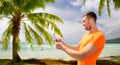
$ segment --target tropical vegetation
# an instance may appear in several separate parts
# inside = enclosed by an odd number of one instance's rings
[[[12,55],[13,63],[15,63],[21,61],[21,59],[19,55],[18,56],[18,51],[20,48],[20,35],[21,37],[20,32],[21,30],[25,32],[24,33],[23,35],[25,35],[26,40],[30,45],[32,49],[33,47],[33,43],[36,42],[37,42],[38,45],[42,45],[43,44],[43,40],[46,40],[51,46],[53,41],[53,40],[52,36],[49,31],[50,30],[54,33],[60,36],[61,37],[63,37],[61,32],[59,28],[56,23],[56,22],[59,23],[63,23],[63,21],[57,16],[53,14],[42,12],[36,12],[38,13],[32,12],[35,10],[39,8],[43,9],[44,10],[46,6],[46,3],[53,3],[56,1],[54,0],[0,0],[0,18],[6,18],[10,21],[8,21],[8,26],[6,30],[4,31],[2,39],[3,48],[6,49],[8,48],[8,42],[9,42],[11,38],[12,40],[12,48],[13,46]]]
[[[118,10],[120,7],[120,0],[100,0],[99,6],[98,9],[98,14],[101,16],[103,8],[106,6],[106,8],[107,6],[108,16],[112,16],[111,15],[110,7],[111,3],[113,4],[115,9]],[[84,4],[87,0],[83,0]]]

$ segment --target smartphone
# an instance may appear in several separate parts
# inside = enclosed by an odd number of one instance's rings
[[[57,39],[54,33],[53,35],[53,39],[56,40]]]

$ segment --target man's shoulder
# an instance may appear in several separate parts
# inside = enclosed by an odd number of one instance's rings
[[[101,31],[99,31],[95,33],[92,35],[96,38],[97,38],[101,37],[105,39],[105,36],[103,32]]]
[[[103,35],[104,37],[104,33],[102,31],[98,31],[93,35],[99,36]]]

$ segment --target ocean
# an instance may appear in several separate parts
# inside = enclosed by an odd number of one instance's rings
[[[56,46],[54,45],[51,47],[50,45],[46,43],[41,46],[39,46],[36,44],[35,43],[33,44],[34,48],[35,49],[31,49],[29,44],[25,43],[21,43],[21,48],[19,52],[18,52],[21,58],[24,59],[34,58],[39,59],[63,59],[68,60],[66,59],[70,60],[68,59],[74,59],[69,56],[64,52],[60,50],[58,50],[54,47]],[[99,57],[113,56],[117,56],[120,55],[120,43],[114,43],[110,44],[112,43],[109,43],[105,44],[105,46],[100,56]],[[2,49],[2,45],[0,43],[0,59],[12,59],[12,47],[11,43],[9,43],[8,48],[7,50]],[[76,43],[72,43],[69,45],[74,45],[72,46],[76,45]]]

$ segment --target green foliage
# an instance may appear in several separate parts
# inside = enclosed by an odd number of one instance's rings
[[[84,5],[86,1],[87,0],[83,0]]]
[[[115,8],[115,9],[119,9],[120,7],[120,0],[113,0],[113,1]]]
[[[30,34],[29,30],[27,28],[25,22],[24,24],[25,36],[27,41],[29,42],[27,43],[32,43],[33,40],[31,35]]]
[[[57,16],[52,14],[46,13],[39,13],[42,14],[43,17],[47,19],[61,23],[63,23],[63,21]]]
[[[38,21],[36,22],[43,20],[43,18],[45,18],[56,22],[63,23],[63,21],[57,16],[52,14],[41,12],[43,13],[32,13],[27,15],[28,18],[32,21]]]
[[[12,29],[13,25],[11,19],[8,27],[5,31],[4,31],[2,40],[3,48],[6,49],[7,49],[8,43],[9,39],[10,41],[10,37],[12,34]]]
[[[53,3],[56,1],[54,0],[0,0],[0,14],[7,15],[13,14],[13,12],[14,12],[18,9],[23,12],[26,13],[30,13],[36,9],[39,8],[45,9],[46,5],[46,3],[50,3],[49,2]]]
[[[13,41],[12,47],[13,53],[13,61],[18,62],[22,59],[19,56],[17,51],[21,50],[20,49],[20,37],[19,35],[21,28],[22,25],[24,28],[24,29],[26,40],[30,45],[33,50],[33,43],[34,41],[37,42],[38,45],[42,45],[43,43],[43,37],[51,46],[53,41],[51,34],[48,32],[48,28],[51,27],[53,27],[50,29],[55,31],[54,32],[62,37],[63,37],[61,32],[59,28],[57,26],[55,22],[62,23],[64,22],[57,16],[52,14],[46,13],[32,13],[35,9],[40,8],[45,9],[46,5],[46,3],[52,2],[52,3],[56,1],[54,0],[0,0],[0,18],[1,18],[5,17],[10,19],[10,22],[8,28],[4,31],[2,40],[3,48],[7,50],[9,39],[10,41],[11,35],[13,39],[12,41]],[[25,22],[23,18],[26,18],[30,20],[29,23],[31,23],[34,25],[27,25],[29,24]]]
[[[15,5],[15,7],[16,5],[18,9],[19,7],[21,11],[24,12],[29,13],[33,11],[38,8],[40,8],[45,9],[46,5],[44,5],[48,2],[54,2],[56,0],[13,0],[13,2]]]
[[[105,8],[105,4],[107,6],[108,16],[111,16],[110,8],[110,4],[113,3],[116,10],[117,8],[117,11],[120,7],[120,0],[100,0],[99,6],[98,9],[98,14],[100,17],[103,9],[104,6]],[[84,4],[86,1],[87,0],[83,0]]]
[[[99,8],[98,13],[101,17],[102,10],[105,5],[105,1],[106,2],[108,14],[108,16],[111,16],[110,11],[110,3],[112,2],[114,5],[115,9],[119,9],[120,7],[120,0],[100,0]]]
[[[101,17],[101,14],[102,10],[105,5],[104,6],[105,0],[100,0],[99,8],[98,13]]]
[[[19,27],[14,29],[18,29],[18,31],[22,30],[21,29],[21,26],[23,26],[26,40],[30,45],[32,49],[33,48],[32,44],[34,41],[38,43],[38,45],[44,44],[43,43],[43,37],[51,46],[53,41],[51,34],[48,31],[49,29],[58,35],[62,37],[63,37],[61,32],[59,28],[57,26],[55,22],[59,23],[63,23],[63,21],[57,16],[52,14],[40,12],[38,13],[30,13],[33,11],[38,8],[40,8],[45,9],[46,5],[46,3],[53,3],[56,1],[54,0],[0,0],[0,18],[5,17],[11,16],[9,18],[11,19],[9,23],[9,26],[8,27],[4,32],[2,40],[3,48],[6,49],[7,49],[8,43],[11,37],[12,35],[13,37],[13,30],[14,26],[18,26]],[[19,51],[20,47],[20,43],[19,32],[18,33],[16,37],[17,45],[18,46],[16,46]],[[32,25],[27,25],[29,24],[25,22],[23,18],[25,18],[25,17],[31,21],[28,22],[34,24]],[[19,24],[20,22],[20,26]]]
[[[108,15],[111,16],[110,13],[110,2],[111,1],[107,0],[107,7]]]
[[[46,30],[41,30],[45,28],[51,27],[51,31],[52,30],[61,37],[63,37],[61,32],[60,31],[60,30],[55,23],[56,22],[63,23],[63,22],[59,17],[52,14],[46,13],[31,13],[33,14],[29,14],[27,15],[28,19],[32,22],[32,25],[33,23],[36,28],[40,33],[43,32],[41,35],[45,36],[45,39],[50,43],[51,46],[52,38],[50,35],[49,33],[46,32],[44,31]],[[49,35],[46,36],[47,33],[48,34],[49,34]],[[47,40],[47,39],[48,39],[49,40]],[[46,33],[46,34],[45,34],[45,33]]]
[[[30,12],[37,8],[43,8],[44,10],[45,6],[44,0],[26,0],[29,2],[24,2],[24,5],[25,3],[23,10],[22,8],[23,12]],[[21,6],[20,4],[19,6]],[[19,1],[20,1],[21,0],[19,0]],[[18,1],[18,3],[19,3],[19,2]]]
[[[0,5],[0,14],[8,16],[7,15],[13,14],[12,13],[15,9],[14,5],[11,1],[10,3],[10,0],[1,0],[0,3],[1,7]]]
[[[42,38],[43,36],[47,42],[51,45],[52,45],[53,40],[51,35],[49,35],[51,34],[47,32],[45,28],[47,28],[48,29],[51,25],[51,30],[54,30],[54,32],[62,37],[63,37],[61,32],[60,31],[60,30],[54,22],[54,21],[62,23],[64,22],[57,16],[51,14],[45,13],[32,13],[27,15],[28,18],[35,28],[33,30],[32,26],[31,26],[27,24],[27,27],[25,22],[24,24],[24,27],[26,31],[25,30],[26,34],[25,32],[26,36],[26,41],[27,39],[30,44],[32,40],[32,38],[30,34],[30,33],[31,32],[32,34],[33,32],[33,36],[36,36],[33,38],[38,38],[35,40],[39,42],[37,42],[38,44],[39,45],[43,44]],[[42,36],[42,37],[38,37],[41,36]],[[30,31],[30,32],[29,32],[27,31]],[[35,32],[36,31],[38,32]]]
[[[40,35],[33,29],[29,26],[28,27],[30,31],[33,35],[38,44],[39,45],[43,44],[43,41]]]
[[[46,61],[38,60],[42,62],[38,62],[33,60],[34,61],[29,62],[31,61],[27,62],[28,61],[24,62],[26,61],[21,61],[21,62],[13,64],[14,65],[76,65],[77,63],[77,61],[69,61],[61,62],[61,60],[57,61],[54,61],[54,60],[50,62]],[[97,62],[97,65],[120,65],[120,60],[97,60],[96,64]],[[9,65],[6,63],[12,60],[4,59],[0,59],[0,65]]]
[[[52,45],[53,40],[52,37],[47,31],[37,24],[35,24],[36,29],[39,31],[40,35],[44,36],[46,41],[50,43],[48,44]]]
[[[12,61],[8,59],[0,59],[0,65],[10,65],[8,64],[6,63]],[[25,62],[21,61],[21,62],[13,64],[11,65],[41,65],[39,64],[33,64],[32,62],[32,64]]]

